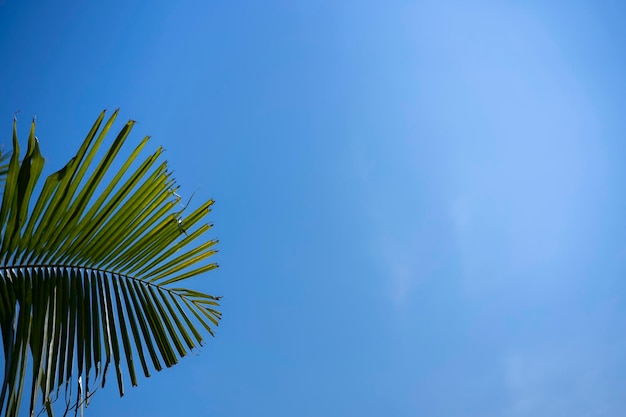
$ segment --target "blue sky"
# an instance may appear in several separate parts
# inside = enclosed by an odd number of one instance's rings
[[[624,8],[620,1],[518,2],[411,1],[121,2],[44,2],[5,0],[0,3],[0,141],[8,146],[13,116],[17,109],[22,139],[34,114],[48,174],[62,166],[72,155],[101,109],[121,107],[121,118],[138,120],[133,134],[136,142],[149,133],[154,147],[163,145],[184,197],[215,198],[213,235],[220,239],[219,269],[193,281],[194,287],[223,296],[223,321],[216,336],[200,353],[149,379],[118,400],[114,383],[95,395],[88,416],[425,416],[473,417],[622,416],[626,411],[626,281],[626,78]]]

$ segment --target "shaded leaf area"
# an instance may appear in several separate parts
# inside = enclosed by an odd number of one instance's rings
[[[9,155],[5,153],[3,153],[0,149],[0,191],[4,185],[4,184],[8,170],[8,162]]]
[[[161,148],[141,161],[138,157],[149,139],[144,139],[110,176],[106,176],[135,122],[129,121],[101,157],[98,152],[117,115],[117,111],[104,123],[105,112],[100,115],[74,158],[64,167],[47,178],[37,196],[32,195],[44,165],[32,123],[26,154],[21,161],[15,121],[13,129],[13,149],[6,173],[0,216],[2,235],[0,247],[0,322],[5,359],[0,404],[4,416],[17,416],[22,404],[27,402],[31,416],[37,409],[53,415],[52,402],[61,401],[65,410],[80,411],[96,386],[104,386],[109,368],[114,370],[120,395],[124,394],[124,379],[136,386],[138,372],[148,377],[151,371],[174,365],[180,358],[202,344],[204,330],[212,335],[219,320],[218,297],[179,287],[179,282],[216,268],[216,264],[207,262],[217,241],[201,239],[211,225],[203,222],[213,203],[211,199],[186,215],[165,162],[158,164]]]

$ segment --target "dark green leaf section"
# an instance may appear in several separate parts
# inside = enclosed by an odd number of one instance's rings
[[[138,372],[148,377],[151,371],[169,367],[203,342],[201,328],[212,335],[221,315],[216,309],[219,298],[180,287],[179,282],[216,268],[217,264],[207,263],[216,241],[201,239],[212,225],[203,223],[214,201],[207,201],[186,216],[165,163],[158,163],[161,149],[143,158],[139,157],[148,140],[147,136],[126,158],[114,163],[134,124],[128,121],[107,149],[100,149],[117,115],[117,110],[105,123],[104,112],[99,116],[74,158],[64,167],[46,179],[38,195],[33,194],[44,165],[32,124],[25,155],[21,161],[15,125],[11,158],[0,157],[0,181],[5,180],[0,209],[0,323],[4,352],[3,384],[0,394],[1,416],[17,416],[22,402],[27,403],[31,414],[39,408],[51,416],[56,399],[67,409],[81,409],[96,388],[105,384],[108,370],[113,368],[120,395],[124,393],[124,381],[136,386]],[[26,374],[31,376],[30,384],[25,381]]]
[[[9,155],[7,154],[2,152],[2,149],[0,149],[0,189],[1,191],[3,186],[4,188],[4,184],[6,180],[6,176],[8,171],[8,164],[7,159],[8,161]]]

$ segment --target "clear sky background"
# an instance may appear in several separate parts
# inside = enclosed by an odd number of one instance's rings
[[[34,114],[48,174],[61,167],[72,156],[101,109],[121,107],[121,121],[138,120],[131,142],[152,134],[152,147],[162,146],[186,197],[198,189],[196,200],[215,198],[212,237],[220,238],[219,269],[189,284],[223,297],[223,321],[216,335],[199,354],[145,380],[119,400],[114,381],[95,395],[88,416],[245,416],[304,417],[365,416],[481,417],[624,416],[626,412],[626,32],[623,1],[490,2],[486,1],[169,1],[47,2],[4,0],[0,4],[0,141],[9,147],[12,119],[16,110],[23,141]]]

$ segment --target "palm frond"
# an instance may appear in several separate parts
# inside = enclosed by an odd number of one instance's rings
[[[218,297],[172,285],[216,268],[216,264],[207,262],[217,241],[202,239],[212,225],[203,223],[214,201],[210,200],[188,214],[181,207],[175,184],[165,163],[158,163],[162,148],[142,159],[138,159],[148,140],[147,136],[119,166],[114,163],[135,122],[127,122],[102,157],[98,157],[100,149],[117,116],[116,112],[106,121],[102,111],[76,154],[64,167],[47,178],[38,195],[33,195],[44,165],[35,133],[35,122],[31,127],[25,156],[21,161],[15,121],[13,128],[13,151],[4,172],[5,183],[0,211],[0,319],[5,363],[0,402],[4,416],[16,416],[22,403],[26,376],[30,375],[28,406],[31,414],[40,408],[52,416],[52,402],[61,397],[67,408],[79,409],[98,385],[104,386],[109,367],[114,369],[120,395],[124,395],[124,379],[137,386],[137,360],[144,376],[177,363],[179,359],[203,343],[202,328],[212,335],[221,315],[218,309]]]
[[[0,191],[2,190],[6,179],[6,177],[8,170],[8,159],[10,155],[6,153],[0,148]]]

